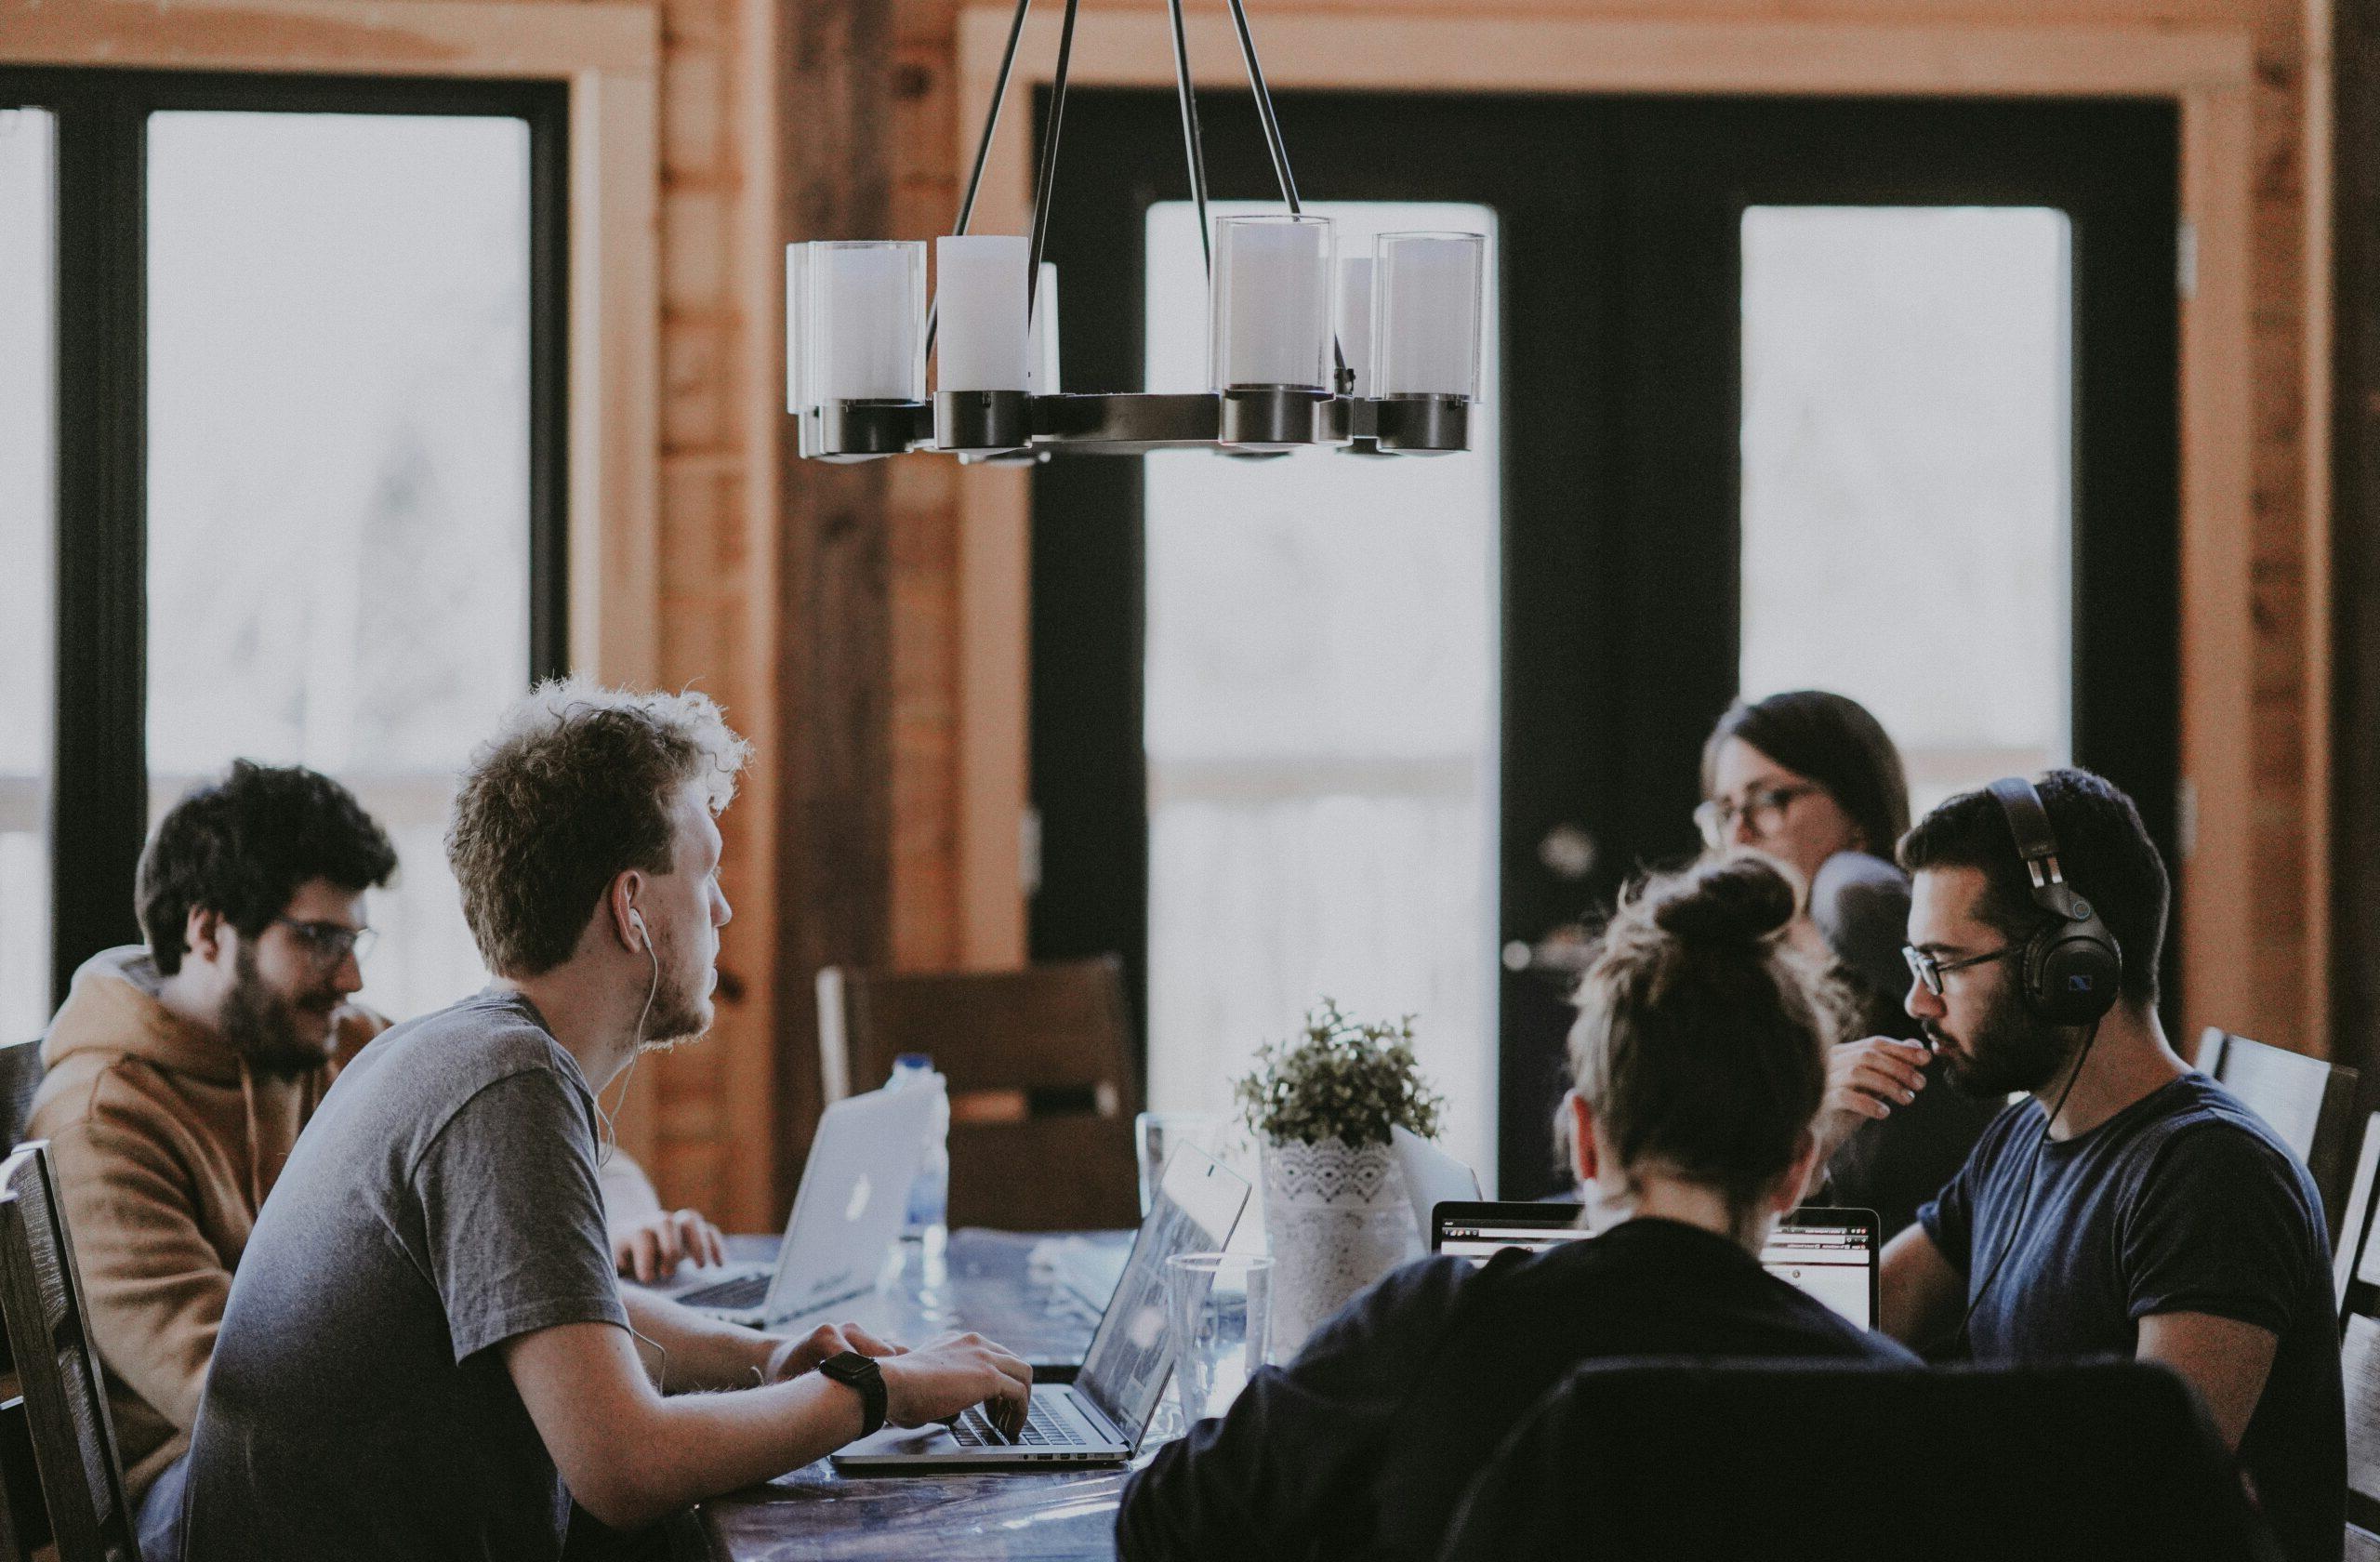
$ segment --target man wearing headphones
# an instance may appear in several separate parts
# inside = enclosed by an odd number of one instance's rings
[[[2035,1362],[2117,1353],[2166,1364],[2196,1387],[2240,1461],[2276,1535],[2295,1562],[2341,1555],[2345,1475],[2343,1404],[2328,1246],[2318,1196],[2307,1172],[2278,1136],[2219,1084],[2191,1070],[2166,1041],[2155,1007],[2169,893],[2165,869],[2129,798],[2094,774],[2062,770],[1951,798],[1911,828],[1898,853],[1912,878],[1907,1004],[1959,1088],[1985,1097],[2026,1092],[1991,1123],[1959,1173],[1888,1248],[1883,1261],[1883,1326],[1912,1347],[1990,1362]],[[1861,1089],[1887,1111],[1922,1087],[1922,1076],[1879,1049]]]

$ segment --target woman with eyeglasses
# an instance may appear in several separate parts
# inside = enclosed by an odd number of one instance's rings
[[[1995,1109],[1950,1088],[1930,1088],[1922,1032],[1901,1003],[1910,980],[1903,960],[1910,881],[1890,858],[1910,820],[1906,776],[1899,752],[1876,719],[1855,700],[1824,691],[1801,690],[1732,706],[1714,726],[1701,758],[1703,801],[1695,814],[1708,849],[1716,855],[1756,853],[1788,867],[1804,890],[1788,938],[1808,955],[1830,962],[1858,1000],[1865,1038],[1834,1048],[1821,1135],[1830,1141],[1825,1201],[1878,1211],[1886,1238],[1911,1223],[1916,1209],[1955,1173]]]

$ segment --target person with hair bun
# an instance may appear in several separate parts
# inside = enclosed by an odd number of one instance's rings
[[[1597,1234],[1535,1254],[1509,1249],[1480,1268],[1457,1256],[1427,1258],[1396,1271],[1329,1319],[1286,1367],[1259,1369],[1225,1417],[1200,1422],[1129,1482],[1117,1516],[1118,1551],[1125,1562],[1198,1557],[1431,1558],[1463,1491],[1524,1413],[1581,1362],[1620,1357],[1917,1358],[1882,1334],[1869,1334],[1761,1266],[1757,1256],[1779,1215],[1801,1201],[1819,1158],[1815,1124],[1828,1086],[1825,1052],[1843,1023],[1839,987],[1788,939],[1797,892],[1777,866],[1751,856],[1710,859],[1623,895],[1581,981],[1570,1047],[1574,1086],[1563,1103],[1575,1172],[1600,1210]]]
[[[1928,1089],[1930,1057],[1901,1001],[1909,982],[1900,954],[1910,910],[1910,878],[1889,858],[1910,822],[1907,778],[1900,754],[1877,719],[1855,700],[1825,691],[1796,690],[1730,707],[1704,745],[1699,826],[1712,854],[1759,854],[1787,867],[1805,891],[1787,934],[1793,946],[1828,963],[1855,996],[1857,1016],[1848,1039],[1830,1053],[1830,1106],[1821,1119],[1826,1202],[1876,1210],[1886,1239],[1911,1224],[1917,1209],[1954,1175],[1993,1116],[1994,1106],[1952,1090]]]

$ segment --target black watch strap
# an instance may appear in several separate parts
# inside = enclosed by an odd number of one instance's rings
[[[817,1370],[823,1376],[855,1389],[861,1397],[863,1410],[862,1436],[872,1435],[883,1426],[887,1418],[888,1394],[878,1360],[853,1351],[845,1351],[824,1359]]]

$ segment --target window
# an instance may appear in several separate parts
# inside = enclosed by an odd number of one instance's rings
[[[442,849],[454,774],[529,677],[529,129],[518,119],[184,112],[152,115],[149,146],[148,750],[152,818],[234,757],[311,765],[349,784],[397,843],[400,877],[366,905],[382,936],[365,971],[364,1002],[397,1017],[438,1008],[485,982]]]
[[[1741,687],[1747,698],[1801,686],[1835,690],[1867,704],[1904,751],[1917,811],[1998,776],[2063,764],[2069,757],[2072,571],[2069,432],[2071,271],[2068,216],[2048,208],[1752,206],[1743,216],[1742,612]],[[1876,655],[1880,634],[1896,654]]]
[[[46,841],[52,721],[53,471],[55,369],[52,292],[55,272],[53,120],[41,110],[0,108],[0,558],[10,562],[0,573],[0,1041],[18,1041],[40,1032],[49,1010],[49,866]]]
[[[1202,452],[1161,452],[1146,457],[1145,724],[1149,834],[1149,1099],[1156,1109],[1223,1113],[1256,1046],[1292,1036],[1304,1011],[1325,994],[1366,1018],[1413,1013],[1422,1069],[1448,1100],[1446,1148],[1483,1172],[1496,1165],[1495,857],[1497,837],[1500,465],[1493,395],[1474,418],[1470,453],[1437,459],[1368,460],[1323,449],[1250,463]],[[1173,201],[1148,211],[1148,389],[1192,390],[1205,384],[1206,317],[1177,303],[1203,296],[1194,206]],[[1341,255],[1368,254],[1374,233],[1425,229],[1495,232],[1490,209],[1446,203],[1323,203],[1306,208],[1335,219]],[[1497,383],[1495,303],[1490,294],[1486,383]]]
[[[262,78],[140,73],[0,71],[0,544],[15,558],[20,526],[60,539],[54,579],[0,578],[0,638],[33,634],[41,657],[8,651],[0,697],[0,1020],[37,1029],[76,963],[102,946],[137,938],[131,878],[148,827],[190,788],[238,758],[313,766],[349,784],[396,841],[400,875],[367,906],[381,932],[362,999],[399,1018],[451,1001],[484,981],[443,857],[454,774],[504,705],[562,660],[564,87],[549,85]],[[55,262],[39,221],[15,221],[31,193],[57,189]],[[11,349],[55,334],[60,376]],[[31,903],[49,912],[39,936],[18,936]],[[45,783],[60,801],[45,831],[38,800]],[[26,499],[56,492],[58,524]]]

